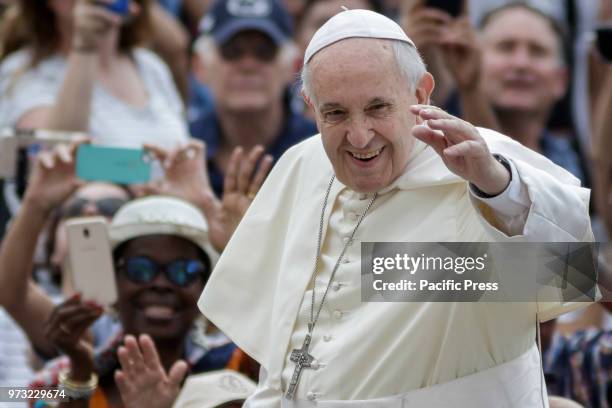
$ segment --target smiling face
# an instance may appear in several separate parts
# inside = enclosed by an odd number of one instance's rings
[[[309,63],[313,98],[307,101],[315,111],[316,119],[326,153],[332,163],[337,179],[353,190],[359,192],[375,192],[389,185],[405,171],[414,142],[411,132],[416,122],[415,116],[409,112],[409,107],[414,104],[428,102],[433,86],[433,80],[430,74],[425,74],[415,89],[411,90],[407,80],[399,70],[390,41],[358,38],[350,38],[333,44],[317,53]]]
[[[135,334],[146,333],[156,340],[178,340],[183,338],[189,331],[195,319],[199,314],[197,307],[197,301],[204,287],[204,278],[199,279],[184,287],[179,287],[168,280],[165,274],[160,271],[151,282],[145,284],[132,282],[119,270],[117,276],[118,298],[117,307],[123,326],[127,333]],[[173,261],[191,259],[201,259],[201,252],[196,245],[185,239],[179,237],[166,235],[153,235],[136,238],[127,242],[121,254],[121,258],[125,259],[131,257],[147,257],[161,265],[165,265]]]
[[[483,44],[483,82],[487,96],[496,109],[530,112],[548,112],[556,101],[562,97],[566,87],[566,72],[563,66],[559,40],[550,22],[536,13],[522,7],[514,7],[498,11],[492,16],[482,31]]]

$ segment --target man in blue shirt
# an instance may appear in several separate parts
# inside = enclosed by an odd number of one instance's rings
[[[288,88],[292,80],[297,54],[295,45],[291,42],[292,32],[291,18],[278,0],[217,0],[201,23],[201,35],[195,45],[196,57],[196,74],[201,82],[207,85],[214,101],[213,108],[191,121],[191,135],[206,142],[210,177],[213,188],[219,195],[223,184],[223,172],[235,147],[240,146],[247,150],[257,145],[263,145],[268,153],[276,159],[290,146],[317,132],[315,124],[294,111],[291,107]]]

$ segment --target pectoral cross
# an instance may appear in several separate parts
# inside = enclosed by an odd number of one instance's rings
[[[309,346],[311,341],[311,336],[310,333],[306,335],[303,345],[300,349],[294,349],[291,353],[290,360],[296,364],[289,386],[285,395],[285,399],[293,400],[298,383],[303,369],[306,368],[311,368],[311,365],[314,360],[314,357],[308,353]]]

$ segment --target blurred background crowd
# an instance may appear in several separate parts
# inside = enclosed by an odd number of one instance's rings
[[[398,21],[418,47],[436,81],[432,103],[476,125],[497,130],[550,158],[592,188],[592,221],[597,241],[607,243],[612,227],[612,0],[471,0],[467,1],[381,0],[130,0],[124,10],[112,10],[115,0],[0,0],[0,129],[43,129],[87,134],[89,140],[51,146],[39,142],[19,146],[16,175],[0,180],[0,386],[42,387],[60,383],[71,384],[62,370],[71,366],[72,380],[85,384],[96,373],[98,379],[88,406],[117,407],[134,392],[115,371],[124,367],[122,353],[139,343],[146,358],[158,358],[171,375],[191,374],[182,387],[203,406],[222,406],[245,398],[257,380],[258,365],[198,314],[196,302],[214,263],[274,163],[286,149],[317,132],[312,113],[302,101],[297,80],[305,48],[314,32],[342,7],[376,10]],[[607,407],[612,405],[612,319],[605,304],[598,304],[541,326],[543,363],[549,394],[566,398],[586,407]],[[65,267],[70,245],[65,226],[72,217],[100,215],[108,219],[119,298],[112,312],[77,295]],[[82,182],[75,173],[76,150],[89,142],[99,145],[146,149],[159,163],[156,181],[126,185],[104,181]],[[604,244],[600,256],[603,269],[611,264],[612,257]],[[149,334],[143,340],[125,334]],[[233,387],[218,386],[227,380]]]

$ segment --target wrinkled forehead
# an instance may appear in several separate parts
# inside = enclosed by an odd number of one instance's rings
[[[403,81],[401,72],[395,58],[391,41],[370,39],[352,38],[341,41],[322,50],[314,56],[309,63],[310,89],[315,105],[354,103],[358,105],[366,105],[377,98],[388,100],[398,98],[398,85]]]

